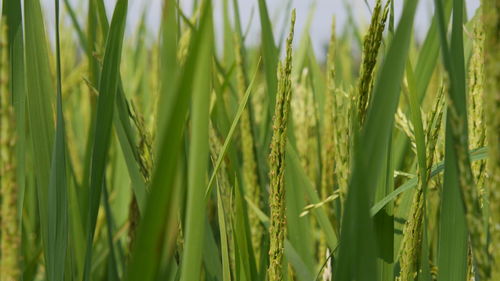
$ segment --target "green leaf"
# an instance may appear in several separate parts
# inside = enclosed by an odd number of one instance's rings
[[[314,258],[313,253],[315,253],[313,234],[311,227],[311,222],[308,217],[300,217],[303,208],[306,204],[306,199],[304,196],[304,185],[300,184],[299,173],[294,173],[293,165],[285,166],[285,183],[288,189],[294,191],[285,193],[286,199],[287,236],[296,255],[300,255],[303,262],[309,272],[313,272],[315,268],[314,265]],[[325,255],[325,253],[320,253],[320,255]]]
[[[78,38],[80,42],[80,45],[83,49],[85,53],[88,53],[88,44],[85,36],[80,24],[79,24],[75,11],[68,0],[64,0],[64,4],[69,15],[73,26],[77,34]]]
[[[266,79],[267,89],[269,100],[269,114],[273,114],[275,102],[277,87],[277,78],[276,71],[278,63],[279,56],[274,39],[273,34],[272,28],[265,0],[258,0],[259,11],[261,28],[262,51],[264,67]]]
[[[263,59],[265,79],[267,88],[267,98],[266,100],[268,109],[263,114],[263,120],[261,126],[260,144],[267,153],[271,136],[271,132],[270,128],[272,123],[272,118],[276,101],[277,85],[278,83],[276,70],[278,65],[279,57],[279,52],[274,39],[272,27],[268,12],[267,6],[265,0],[258,0],[261,30],[261,50]]]
[[[106,218],[107,234],[107,239],[109,247],[109,254],[108,275],[108,280],[113,281],[119,281],[117,259],[115,253],[115,244],[113,240],[113,227],[114,225],[112,217],[111,208],[109,202],[109,197],[106,185],[104,183],[103,190],[104,195],[103,198],[104,206]]]
[[[159,77],[161,77],[160,92],[159,102],[160,108],[168,108],[171,103],[175,93],[175,84],[177,76],[177,50],[178,44],[177,40],[178,34],[178,25],[175,4],[175,0],[168,0],[164,3],[161,34],[160,65],[160,72]],[[162,142],[161,137],[166,134],[162,130],[166,127],[164,123],[167,118],[166,114],[167,110],[163,111],[159,110],[157,114],[157,127],[159,131],[159,137],[156,143],[156,150],[158,150],[158,144]]]
[[[431,79],[432,74],[438,61],[439,52],[440,46],[438,24],[438,15],[436,11],[419,54],[415,69],[415,77],[418,77],[415,82],[418,97],[420,102],[423,100],[428,85]],[[445,0],[445,17],[444,21],[448,24],[451,13],[452,0]]]
[[[382,210],[373,217],[378,248],[378,256],[377,263],[379,278],[381,280],[394,280],[394,271],[393,267],[394,259],[394,208],[393,204],[387,204]],[[385,149],[384,164],[386,168],[385,172],[380,178],[375,194],[375,199],[377,200],[385,196],[394,190],[393,164],[392,153],[393,155],[392,137],[390,137],[384,149]]]
[[[234,224],[234,237],[237,268],[236,280],[246,280],[248,281],[257,279],[257,272],[256,265],[251,243],[250,231],[247,206],[246,203],[250,200],[245,200],[243,196],[243,189],[236,181],[234,186],[235,194],[235,219],[233,220]],[[265,272],[268,268],[261,266],[260,270]]]
[[[116,92],[118,92],[121,54],[127,11],[128,0],[119,0],[116,5],[107,40],[99,86],[99,94],[95,119],[94,138],[92,149],[92,153],[90,173],[89,207],[87,219],[87,244],[84,274],[84,280],[91,280],[92,249],[97,217],[104,180],[107,154],[111,138],[111,132]]]
[[[382,199],[373,205],[370,210],[370,215],[373,216],[377,213],[389,202],[395,199],[399,195],[404,192],[417,186],[418,182],[417,178],[412,178],[397,188],[392,192]],[[470,153],[471,161],[477,161],[486,159],[488,156],[487,149],[484,147],[476,149],[472,150],[468,153]],[[432,167],[430,176],[431,178],[437,175],[444,170],[444,162],[440,162]]]
[[[203,10],[199,25],[201,29],[194,31],[189,48],[188,57],[172,91],[171,96],[167,97],[168,105],[165,109],[164,118],[160,123],[164,127],[158,128],[159,132],[157,147],[156,165],[144,214],[137,230],[136,242],[132,252],[131,262],[128,269],[128,280],[154,280],[161,261],[169,263],[173,253],[178,225],[175,221],[177,214],[177,205],[174,200],[179,189],[175,182],[180,149],[183,139],[185,120],[194,88],[193,77],[197,75],[197,81],[202,78],[197,68],[211,67],[211,59],[208,63],[205,58],[201,59],[204,55],[210,58],[212,53],[208,53],[207,47],[201,48],[208,38],[206,32],[208,21],[207,11]],[[164,249],[165,253],[162,258],[162,253],[155,249]],[[174,5],[165,7],[171,9]],[[196,88],[203,93],[202,88]],[[171,30],[170,24],[167,28]],[[202,67],[199,62],[204,63]]]
[[[145,180],[139,169],[139,158],[140,156],[137,150],[136,139],[130,123],[129,112],[129,106],[127,102],[123,88],[120,82],[115,103],[116,110],[113,119],[117,137],[126,163],[128,173],[131,180],[133,190],[136,197],[140,213],[142,214],[145,210],[146,198],[146,185]]]
[[[55,139],[52,158],[50,179],[48,190],[48,244],[46,248],[47,264],[47,275],[49,280],[60,281],[64,280],[66,255],[68,243],[68,188],[66,174],[66,152],[65,129],[62,102],[61,59],[59,25],[59,1],[55,0],[56,59],[57,93],[57,110]]]
[[[205,192],[205,197],[208,197],[209,194],[217,173],[221,165],[230,144],[234,133],[243,112],[247,104],[250,95],[252,91],[253,85],[256,78],[258,72],[255,73],[248,87],[238,108],[226,138],[217,160],[215,164],[214,168]],[[260,61],[259,64],[260,66]]]
[[[10,79],[9,83],[15,112],[16,126],[16,147],[17,169],[16,173],[17,183],[19,189],[18,198],[18,220],[20,227],[22,224],[24,196],[26,185],[26,148],[27,144],[26,139],[26,92],[23,36],[22,23],[22,19],[21,0],[12,0],[3,2],[2,16],[5,16],[8,27],[8,41],[10,64],[11,66],[8,74]]]
[[[187,199],[185,223],[185,243],[181,267],[181,281],[185,281],[196,280],[200,278],[200,274],[204,232],[205,202],[204,190],[207,170],[208,166],[208,156],[209,150],[208,146],[209,108],[209,103],[211,92],[211,78],[213,46],[212,5],[210,0],[203,2],[203,13],[199,29],[200,37],[198,44],[200,44],[198,64],[194,72],[193,87],[191,109],[191,140],[189,150]]]
[[[441,45],[443,61],[450,79],[450,102],[448,106],[446,125],[445,154],[445,167],[439,226],[439,242],[438,256],[439,278],[445,280],[467,280],[467,266],[468,236],[466,225],[464,205],[461,196],[459,179],[465,175],[460,175],[458,165],[467,165],[467,163],[458,163],[463,160],[458,158],[456,146],[462,145],[455,138],[452,131],[453,113],[450,111],[456,111],[460,120],[467,120],[465,100],[466,96],[464,50],[463,45],[463,0],[453,0],[453,12],[451,46],[448,45],[444,13],[441,1],[435,0],[435,6],[438,14]],[[460,130],[465,133],[461,138],[467,139],[467,122],[462,122]]]
[[[384,145],[391,136],[393,117],[399,100],[400,84],[402,80],[412,32],[413,20],[418,1],[406,1],[402,16],[384,61],[381,66],[379,76],[376,82],[371,103],[366,120],[357,144],[354,159],[354,163],[349,190],[345,204],[339,251],[337,270],[335,274],[335,280],[373,280],[376,275],[375,259],[376,251],[375,239],[372,221],[369,215],[369,206],[373,191],[372,183],[377,182],[382,174]]]
[[[321,201],[314,186],[306,174],[302,167],[297,153],[291,144],[287,143],[286,152],[287,153],[286,158],[288,169],[290,169],[290,173],[295,174],[300,181],[299,182],[303,187],[309,199],[309,204],[315,204],[321,202]],[[324,208],[317,208],[313,210],[313,213],[316,217],[320,226],[325,233],[326,237],[327,243],[330,249],[336,249],[338,245],[338,239],[337,234],[332,225],[330,221]]]
[[[217,208],[220,236],[221,242],[220,240],[221,245],[222,259],[223,277],[222,281],[230,281],[231,279],[229,256],[227,232],[226,227],[225,218],[226,214],[223,208],[222,201],[221,202],[220,191],[218,187],[217,192]]]
[[[44,249],[43,253],[46,262],[49,260],[48,241],[48,187],[50,179],[53,139],[54,133],[53,112],[54,90],[51,78],[51,71],[48,59],[48,51],[43,19],[40,4],[38,0],[29,0],[24,2],[24,15],[25,57],[26,65],[25,69],[28,111],[28,116],[32,147],[32,157],[34,165],[36,164],[35,174],[41,236]]]
[[[124,156],[134,192],[139,206],[140,213],[144,212],[146,197],[146,185],[143,178],[140,173],[139,168],[139,155],[136,146],[136,141],[134,133],[130,123],[129,112],[129,107],[122,84],[121,78],[118,79],[120,80],[116,99],[116,114],[114,114],[113,119],[118,139]],[[95,77],[99,75],[99,70],[94,68],[94,64],[97,65],[97,62],[93,55],[88,53],[90,68],[90,78]],[[85,35],[79,32],[80,27],[76,19],[72,21],[79,36],[81,45],[88,44]],[[101,27],[107,35],[108,29],[108,22],[107,17],[105,14],[103,19],[105,26],[101,25]],[[94,7],[93,0],[89,1],[89,9],[93,11],[98,9]],[[96,44],[95,31],[89,34],[92,41]],[[91,138],[94,132],[90,132],[88,141],[91,145]],[[94,16],[93,13],[89,13],[89,17]],[[67,6],[69,5],[68,0],[65,0]],[[98,84],[91,79],[91,83]],[[89,129],[92,130],[93,126]]]

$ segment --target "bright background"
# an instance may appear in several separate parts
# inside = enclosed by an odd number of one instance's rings
[[[297,34],[301,36],[311,10],[314,12],[311,23],[310,33],[316,53],[321,58],[325,53],[325,47],[329,40],[332,17],[335,16],[337,25],[337,33],[342,30],[348,18],[347,5],[351,5],[354,19],[358,26],[365,27],[369,24],[370,12],[376,0],[291,0],[291,7],[297,8],[297,17],[296,26]],[[130,36],[137,26],[143,13],[145,12],[148,25],[152,36],[157,35],[160,19],[162,0],[129,0],[129,10],[127,24],[127,32]],[[260,24],[258,10],[258,0],[239,0],[240,12],[243,28],[250,24],[249,34],[245,44],[250,45],[258,44],[260,37]],[[422,40],[426,34],[434,8],[434,0],[420,0],[419,6],[415,20],[415,35],[418,40]],[[288,6],[289,0],[266,0],[273,23],[274,32],[277,36],[282,32],[283,22],[289,23],[284,17],[289,15]],[[87,0],[70,0],[78,15],[82,23],[86,14]],[[54,0],[41,0],[45,10],[46,15],[45,19],[53,26],[53,10]],[[222,15],[221,10],[222,0],[214,0],[216,30],[221,30],[222,24]],[[466,0],[468,17],[472,17],[479,4],[479,0]],[[186,13],[192,12],[193,0],[179,0]],[[404,0],[394,0],[396,16],[400,15]],[[110,17],[116,0],[105,0],[108,13]],[[218,32],[218,41],[221,42],[221,32]],[[60,0],[62,5],[64,0]]]

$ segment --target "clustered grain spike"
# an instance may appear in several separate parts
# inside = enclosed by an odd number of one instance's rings
[[[469,65],[468,80],[469,90],[467,100],[469,118],[468,119],[469,143],[469,149],[473,149],[485,146],[486,135],[484,123],[484,111],[483,107],[484,85],[484,59],[483,55],[484,49],[484,32],[482,23],[479,19],[474,22],[474,28],[472,44],[472,53]],[[472,164],[472,170],[477,189],[480,197],[481,205],[483,207],[485,173],[486,161],[478,161],[473,163]]]
[[[284,279],[284,272],[287,267],[283,268],[284,243],[286,228],[285,205],[285,183],[284,179],[285,165],[285,155],[287,136],[287,124],[289,112],[290,102],[292,92],[291,85],[292,55],[292,45],[294,30],[295,19],[296,15],[294,9],[292,15],[290,32],[286,44],[286,58],[284,64],[279,63],[278,68],[278,77],[279,81],[276,99],[273,127],[273,134],[271,142],[271,150],[269,158],[270,194],[269,200],[271,213],[269,230],[270,234],[269,266],[268,271],[268,281],[280,281]]]
[[[492,272],[490,280],[500,280],[500,231],[497,230],[500,228],[500,187],[500,150],[500,64],[500,2],[495,0],[482,0],[482,6],[483,12],[482,17],[484,26],[485,38],[484,46],[485,88],[484,103],[486,130],[488,149],[487,178],[486,186],[489,198],[490,206],[489,214],[491,215],[489,224],[491,236],[490,241],[489,252],[492,256],[491,266]]]
[[[420,258],[423,236],[423,232],[427,230],[423,228],[424,209],[424,191],[423,189],[424,183],[419,183],[418,187],[414,196],[410,211],[410,214],[405,226],[403,234],[402,250],[400,260],[400,275],[397,280],[413,280],[421,266],[420,262]],[[430,180],[431,170],[434,163],[434,156],[438,137],[441,127],[444,105],[443,100],[445,88],[441,87],[437,94],[437,99],[432,110],[429,112],[427,128],[425,132],[426,150],[427,159],[426,166],[426,176],[427,182],[424,186],[428,186]]]
[[[336,162],[335,156],[335,127],[339,125],[334,123],[334,107],[335,103],[334,101],[336,93],[335,84],[335,50],[336,46],[335,31],[335,18],[332,21],[331,33],[328,52],[327,55],[327,74],[326,78],[327,84],[324,110],[322,150],[321,193],[322,200],[326,200],[334,191]],[[326,239],[325,234],[321,234],[319,252],[319,262],[324,263],[326,258],[325,254],[332,249],[327,249]],[[334,211],[327,205],[325,206],[328,216],[334,216]]]
[[[382,37],[391,2],[393,0],[388,0],[382,9],[382,0],[377,0],[376,4],[373,10],[371,21],[367,34],[364,39],[363,45],[361,69],[360,70],[360,76],[358,84],[357,105],[359,123],[362,125],[366,116],[371,93],[373,86],[373,75],[377,61],[378,52],[382,41]]]
[[[19,224],[17,220],[17,196],[16,169],[16,161],[14,153],[16,140],[15,133],[15,121],[13,107],[11,101],[11,95],[9,89],[9,64],[7,40],[7,27],[3,20],[0,23],[0,270],[1,280],[10,281],[20,280],[21,274],[19,265],[20,237]]]
[[[318,163],[318,145],[316,136],[317,134],[317,122],[315,101],[308,68],[304,68],[301,77],[296,79],[299,80],[293,82],[295,91],[294,98],[291,102],[291,106],[294,125],[294,133],[296,140],[297,151],[302,165],[307,175],[312,182],[316,182]]]

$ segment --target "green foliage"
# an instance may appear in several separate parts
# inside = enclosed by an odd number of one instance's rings
[[[137,31],[126,30],[129,0],[118,0],[110,21],[103,0],[89,0],[84,10],[67,0],[54,0],[55,26],[50,25],[39,0],[4,0],[0,25],[0,182],[0,271],[2,280],[184,280],[270,280],[410,281],[415,280],[497,280],[500,240],[494,230],[498,225],[498,142],[498,53],[498,4],[490,0],[469,19],[464,14],[464,0],[436,0],[434,16],[423,42],[413,37],[417,1],[404,1],[401,17],[394,13],[393,0],[375,1],[369,27],[355,24],[356,11],[347,4],[348,20],[341,32],[333,26],[326,60],[312,48],[314,9],[294,11],[292,0],[275,14],[268,10],[270,1],[255,1],[259,15],[247,23],[240,18],[239,1],[224,0],[219,6],[212,0],[196,1],[192,12],[184,11],[178,0],[164,0],[159,34],[150,34],[144,13]],[[249,46],[247,28],[256,24],[261,30],[261,45]],[[213,19],[221,7],[222,38]],[[293,40],[295,21],[306,28]],[[289,21],[278,31],[274,16]]]

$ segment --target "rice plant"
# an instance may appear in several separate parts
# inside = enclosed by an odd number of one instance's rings
[[[467,0],[436,0],[423,41],[416,34],[419,1],[403,1],[400,11],[393,0],[364,1],[372,19],[358,25],[355,11],[346,4],[349,19],[342,26],[336,18],[323,20],[331,35],[324,54],[313,48],[312,26],[301,21],[315,17],[314,10],[295,9],[293,1],[283,1],[277,15],[285,24],[277,23],[265,0],[254,1],[259,14],[244,20],[239,0],[196,0],[189,11],[177,0],[163,0],[158,34],[153,33],[145,13],[135,31],[126,29],[131,13],[129,0],[117,0],[109,8],[103,0],[73,1],[50,0],[47,12],[40,0],[5,0],[1,2],[0,45],[0,281],[89,280],[140,281],[166,280],[371,281],[413,280],[500,281],[500,1],[484,0],[473,14],[465,14]],[[252,45],[247,34],[250,26],[260,30],[260,43]]]

